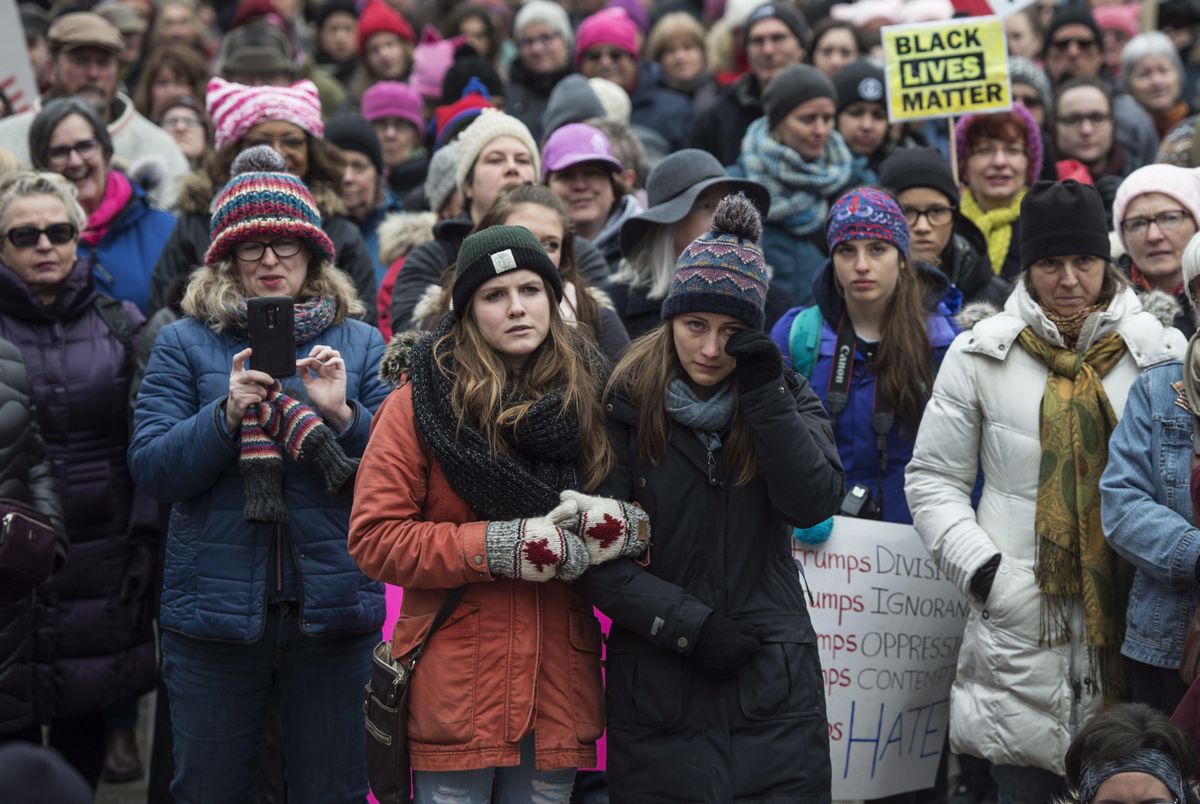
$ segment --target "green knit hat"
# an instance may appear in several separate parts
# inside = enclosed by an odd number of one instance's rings
[[[452,292],[453,305],[456,316],[461,318],[474,292],[488,280],[509,270],[526,269],[535,272],[548,282],[553,290],[557,301],[561,302],[563,295],[561,277],[539,241],[529,230],[521,226],[497,225],[472,234],[464,240],[460,248],[456,265],[456,277]]]

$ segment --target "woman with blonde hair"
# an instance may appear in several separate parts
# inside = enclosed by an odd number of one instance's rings
[[[138,398],[128,464],[142,487],[160,502],[171,504],[161,607],[163,677],[170,699],[176,769],[171,791],[180,801],[251,801],[253,796],[265,714],[274,700],[283,719],[283,751],[289,795],[299,801],[360,802],[368,793],[359,701],[384,613],[383,588],[359,573],[345,546],[357,458],[365,448],[373,414],[387,393],[376,372],[385,347],[377,330],[353,318],[363,312],[351,281],[333,266],[334,250],[311,194],[273,149],[264,146],[247,150],[233,163],[233,179],[216,200],[205,263],[193,272],[182,300],[183,318],[158,333]],[[295,375],[272,376],[248,346],[249,300],[263,296],[291,298]]]
[[[390,659],[406,665],[424,643],[409,689],[408,744],[416,802],[532,801],[563,804],[570,798],[576,768],[595,764],[595,743],[603,731],[599,624],[571,584],[591,566],[644,551],[649,528],[639,508],[578,492],[597,488],[613,464],[599,399],[604,370],[592,344],[560,315],[563,281],[536,237],[523,226],[498,225],[470,234],[458,251],[452,309],[420,341],[395,337],[380,372],[398,386],[381,408],[356,486],[349,541],[350,552],[368,575],[405,588],[402,612],[392,632]]]

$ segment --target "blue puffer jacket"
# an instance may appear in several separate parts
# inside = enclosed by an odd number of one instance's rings
[[[103,238],[94,246],[88,246],[80,241],[80,253],[89,255],[98,290],[120,300],[134,303],[144,315],[147,311],[151,274],[176,223],[175,217],[170,213],[151,207],[148,198],[139,186],[131,181],[133,196],[110,226]]]
[[[313,469],[285,458],[284,494],[290,520],[284,525],[249,523],[243,519],[244,489],[238,466],[238,439],[227,431],[221,406],[227,396],[232,356],[249,345],[241,333],[217,333],[190,317],[163,328],[156,341],[137,400],[129,459],[131,471],[149,494],[171,507],[161,610],[162,627],[195,637],[235,641],[254,641],[262,636],[267,599],[293,589],[301,604],[301,629],[310,635],[377,630],[384,620],[384,587],[362,575],[346,550],[351,493],[332,499],[325,494],[322,479]],[[350,319],[319,334],[312,344],[326,344],[340,352],[347,365],[347,398],[356,413],[353,422],[337,437],[348,456],[360,458],[367,444],[372,416],[389,391],[376,374],[385,347],[378,330],[364,323]],[[301,380],[294,376],[283,383],[285,394],[308,401]],[[311,344],[296,348],[297,358],[308,355]]]
[[[385,196],[382,203],[368,214],[365,220],[355,222],[361,233],[374,267],[376,288],[381,285],[390,265],[380,263],[380,245],[379,226],[389,214],[404,212],[403,202],[389,190],[384,190]]]
[[[849,403],[835,422],[835,438],[845,472],[846,490],[857,484],[870,488],[874,500],[880,500],[876,435],[872,425],[875,395],[875,373],[868,369],[866,357],[858,350],[854,361]],[[824,320],[810,383],[827,408],[836,341],[835,327],[844,314],[844,298],[835,290],[832,265],[828,260],[813,283],[813,290]],[[961,295],[948,284],[943,274],[921,262],[916,266],[932,289],[927,296],[927,306],[932,310],[927,319],[934,366],[939,365],[959,330],[952,317],[959,307]],[[898,422],[888,435],[887,466],[883,476],[883,521],[910,524],[912,519],[904,494],[904,471],[911,458],[916,432],[902,432]],[[806,308],[797,306],[785,314],[772,329],[771,336],[791,365],[789,337],[794,319]]]

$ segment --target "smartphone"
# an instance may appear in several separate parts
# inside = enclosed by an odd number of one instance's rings
[[[249,342],[252,350],[250,366],[253,370],[265,372],[275,378],[296,376],[296,366],[293,311],[293,300],[287,296],[253,297],[247,301]]]

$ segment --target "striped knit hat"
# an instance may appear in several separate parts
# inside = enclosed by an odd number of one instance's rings
[[[211,244],[205,256],[205,265],[212,266],[229,257],[237,244],[252,239],[298,238],[305,242],[311,251],[326,261],[333,262],[336,249],[321,227],[321,217],[312,195],[300,179],[285,172],[286,166],[283,157],[269,146],[262,145],[247,149],[235,159],[231,169],[233,176],[217,198],[210,226]]]
[[[661,316],[663,321],[687,312],[704,312],[728,315],[741,321],[751,328],[763,329],[765,321],[765,301],[769,281],[759,240],[762,234],[761,218],[755,205],[740,192],[722,199],[713,216],[710,230],[687,246],[678,259],[670,290],[662,305]]]
[[[830,255],[839,244],[854,240],[879,240],[892,244],[907,258],[909,254],[909,230],[904,214],[896,200],[887,193],[874,187],[864,186],[848,191],[839,198],[831,208],[826,224],[826,236]]]
[[[292,123],[316,138],[323,137],[324,128],[318,91],[314,83],[306,79],[294,83],[287,87],[249,86],[231,82],[215,76],[207,84],[206,109],[214,128],[214,146],[219,151],[231,144],[239,142],[249,129],[261,122],[278,120]]]

